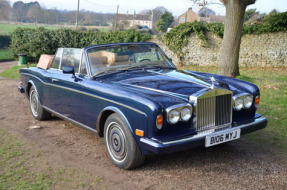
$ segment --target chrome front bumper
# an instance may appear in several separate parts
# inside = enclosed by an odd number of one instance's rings
[[[218,131],[210,130],[204,131],[192,136],[180,139],[173,140],[169,141],[161,141],[154,139],[141,138],[140,140],[141,146],[139,147],[142,147],[150,152],[161,154],[159,153],[166,153],[179,151],[205,145],[205,139],[207,135],[214,134],[214,135],[226,132],[232,131],[237,129],[241,129],[241,135],[251,133],[251,132],[259,130],[266,127],[267,123],[267,119],[262,116],[258,116],[254,121],[249,123],[236,126],[222,130]]]

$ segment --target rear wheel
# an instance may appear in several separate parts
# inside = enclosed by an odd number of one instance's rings
[[[105,123],[104,131],[104,135],[105,145],[108,155],[112,162],[118,167],[124,169],[131,169],[136,167],[142,164],[145,158],[142,154],[137,145],[129,129],[126,124],[121,117],[116,114],[111,114],[108,118]]]
[[[34,118],[41,121],[42,120],[46,120],[50,118],[51,116],[51,114],[44,109],[43,108],[39,100],[39,97],[37,92],[34,86],[33,85],[30,89],[29,96],[30,106],[32,114]]]

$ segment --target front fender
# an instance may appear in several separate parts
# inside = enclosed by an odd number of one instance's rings
[[[125,116],[121,110],[117,108],[112,106],[107,106],[109,107],[104,108],[99,115],[97,121],[97,126],[96,128],[99,133],[99,134],[103,132],[101,128],[101,121],[102,117],[105,117],[105,113],[107,112],[111,112],[116,113],[121,116],[124,121],[125,121],[131,132],[132,132],[132,129],[130,124]]]
[[[144,131],[145,134],[148,134],[147,121],[147,116],[145,115],[140,114],[136,112],[130,113],[127,112],[127,110],[125,114],[123,111],[116,107],[112,106],[107,106],[109,107],[104,108],[98,116],[97,121],[97,126],[96,128],[100,136],[104,133],[103,132],[104,123],[108,116],[112,114],[113,113],[117,113],[118,115],[122,117],[122,118],[125,122],[133,135],[134,137],[135,135],[135,129],[139,129],[143,131]],[[145,122],[141,122],[141,124],[135,125],[138,119],[139,119],[143,120],[145,120]]]
[[[26,95],[29,101],[29,96],[30,90],[32,86],[34,87],[37,93],[38,99],[40,102],[42,104],[40,96],[37,88],[35,84],[32,80],[29,80],[26,85],[25,87],[26,93]],[[30,83],[31,87],[29,85]]]

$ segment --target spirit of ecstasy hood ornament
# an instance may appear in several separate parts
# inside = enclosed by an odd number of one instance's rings
[[[212,83],[210,88],[213,89],[214,89],[214,82],[216,81],[214,77],[211,77],[210,79]]]

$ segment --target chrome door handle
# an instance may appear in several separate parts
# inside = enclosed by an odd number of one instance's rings
[[[52,82],[58,82],[60,80],[52,78]]]

